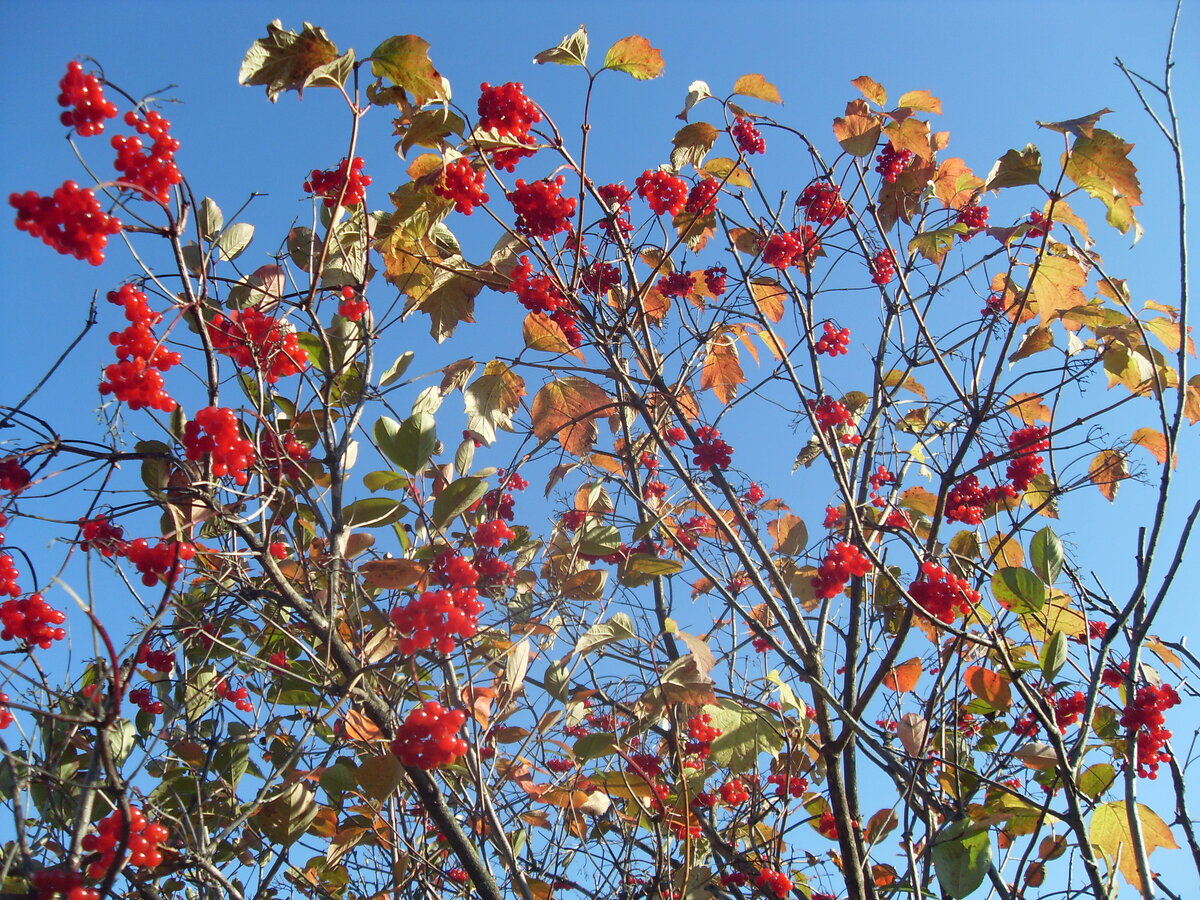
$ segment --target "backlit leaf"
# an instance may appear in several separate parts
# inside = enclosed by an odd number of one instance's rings
[[[930,232],[923,232],[916,235],[909,241],[908,248],[909,252],[916,252],[939,266],[952,247],[956,236],[964,234],[971,229],[961,223],[956,223]]]
[[[998,160],[986,178],[986,190],[994,191],[1004,188],[1036,184],[1040,181],[1042,166],[1041,153],[1035,145],[1029,144],[1021,151],[1012,148]]]
[[[897,103],[897,108],[908,108],[916,112],[923,112],[937,114],[942,114],[942,105],[940,100],[932,95],[928,90],[909,91],[902,95]]]
[[[1034,572],[1020,567],[1005,567],[996,571],[991,578],[993,592],[998,602],[1007,609],[1022,615],[1039,611],[1046,603],[1046,587]]]
[[[766,81],[762,74],[747,74],[738,78],[733,89],[733,94],[750,97],[774,104],[782,104],[782,99],[776,86]]]
[[[337,59],[338,55],[336,44],[329,40],[324,30],[305,22],[300,34],[284,29],[280,20],[275,20],[267,25],[267,36],[255,41],[247,52],[240,67],[238,79],[239,84],[255,86],[265,85],[270,102],[276,102],[282,91],[295,90],[300,95],[315,71]]]
[[[835,138],[844,151],[858,157],[867,157],[873,154],[882,130],[882,124],[875,115],[848,113],[845,117],[834,118],[833,131]]]
[[[488,445],[495,440],[497,430],[512,431],[512,414],[520,407],[521,398],[526,395],[525,381],[500,360],[492,360],[485,367],[483,374],[464,390],[464,397],[468,428]]]
[[[1052,421],[1052,414],[1050,408],[1044,404],[1044,398],[1039,394],[1026,392],[1011,395],[1008,411],[1020,418],[1027,425],[1032,425],[1040,421],[1048,423]]]
[[[535,395],[532,405],[532,424],[535,435],[543,440],[555,436],[566,451],[580,457],[589,451],[598,435],[594,419],[611,411],[612,400],[600,387],[581,377],[569,376],[545,384]]]
[[[536,54],[533,60],[537,64],[552,63],[571,66],[578,65],[586,65],[589,43],[586,28],[581,24],[575,33],[565,36],[555,47],[544,50]]]
[[[990,706],[995,710],[1002,712],[1008,709],[1012,701],[1011,689],[1008,681],[998,673],[980,666],[971,666],[966,669],[963,676],[963,681],[971,692]]]
[[[443,489],[434,502],[432,518],[435,525],[439,527],[446,526],[469,508],[488,491],[488,483],[479,477],[467,476],[458,479]]]
[[[851,84],[855,86],[863,95],[866,99],[882,107],[887,104],[887,94],[885,89],[871,78],[868,76],[864,75],[851,80]]]
[[[924,670],[920,658],[912,658],[889,669],[883,678],[883,684],[891,690],[902,693],[914,691]]]
[[[438,73],[428,55],[430,44],[416,35],[397,35],[385,39],[371,54],[373,75],[387,80],[411,93],[418,106],[431,99],[450,101],[449,83]]]
[[[404,559],[381,559],[365,562],[359,568],[359,572],[363,575],[365,586],[369,588],[390,589],[401,589],[420,584],[426,576],[427,568],[425,564],[416,560]]]
[[[1092,460],[1089,466],[1089,478],[1097,487],[1105,498],[1110,502],[1114,500],[1121,480],[1128,477],[1125,455],[1121,451],[1108,449],[1100,451]]]
[[[987,830],[980,830],[968,819],[961,819],[943,827],[933,839],[931,853],[937,878],[945,894],[957,900],[968,897],[981,886],[991,865],[992,849]]]
[[[618,41],[608,49],[605,59],[605,68],[626,73],[639,80],[648,80],[660,76],[665,68],[660,50],[652,47],[647,39],[637,35],[632,35]]]
[[[1089,835],[1094,845],[1105,854],[1111,864],[1115,861],[1125,880],[1140,892],[1146,893],[1139,873],[1133,835],[1129,821],[1129,808],[1124,800],[1099,804],[1093,811],[1089,827]],[[1158,848],[1178,849],[1178,845],[1166,823],[1150,807],[1137,802],[1135,814],[1138,818],[1143,844],[1147,858]]]
[[[1081,287],[1087,282],[1087,274],[1080,262],[1072,258],[1044,256],[1037,265],[1029,291],[1030,300],[1034,303],[1043,324],[1048,323],[1063,311],[1088,304]]]
[[[316,816],[318,810],[314,795],[302,781],[296,781],[286,788],[282,794],[259,808],[252,820],[268,839],[277,844],[290,845],[301,837]]]
[[[1061,540],[1050,527],[1046,526],[1038,531],[1030,541],[1030,560],[1034,571],[1045,584],[1052,585],[1058,578],[1064,565],[1064,550]]]
[[[1129,152],[1133,147],[1112,133],[1096,128],[1090,137],[1083,136],[1077,137],[1064,163],[1064,173],[1088,194],[1104,203],[1108,211],[1107,221],[1122,233],[1128,233],[1131,228],[1138,228],[1131,208],[1142,205],[1141,190],[1136,168],[1129,159]]]
[[[738,386],[746,381],[740,362],[736,342],[733,335],[727,331],[719,333],[706,344],[706,352],[701,371],[701,388],[712,392],[722,403],[727,404],[736,396]]]
[[[1112,113],[1111,109],[1105,108],[1086,116],[1057,122],[1048,122],[1036,121],[1038,126],[1064,134],[1071,134],[1079,137],[1092,138],[1095,125],[1104,114]]]

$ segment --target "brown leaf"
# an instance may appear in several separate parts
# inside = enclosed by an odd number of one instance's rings
[[[920,658],[915,657],[890,669],[883,677],[883,684],[892,690],[901,693],[913,691],[916,686],[923,671],[923,667]]]
[[[1103,496],[1110,502],[1114,500],[1119,486],[1119,482],[1128,476],[1124,454],[1117,450],[1102,450],[1094,457],[1089,465],[1089,478],[1098,488]]]
[[[979,194],[984,184],[983,180],[974,174],[961,158],[953,157],[941,161],[938,166],[934,186],[935,195],[948,208],[961,209]]]
[[[1071,134],[1079,137],[1092,138],[1095,125],[1104,114],[1112,113],[1112,109],[1104,108],[1086,116],[1057,122],[1049,122],[1035,121],[1038,126],[1064,134]]]
[[[725,329],[709,340],[707,344],[705,357],[701,371],[701,389],[712,390],[713,394],[724,404],[728,404],[736,395],[738,386],[747,380],[742,370],[736,345],[736,336]]]
[[[932,158],[933,151],[930,139],[930,131],[928,122],[912,118],[908,118],[901,122],[888,124],[883,129],[895,149],[900,151],[909,150],[919,157],[927,160]]]
[[[844,151],[858,157],[868,157],[873,153],[878,143],[882,128],[879,118],[873,115],[849,114],[844,117],[835,118],[833,122],[833,131],[835,138]]]
[[[600,387],[581,377],[568,376],[543,385],[532,402],[532,421],[534,434],[544,441],[553,435],[568,453],[579,457],[588,452],[598,436],[594,419],[611,411],[614,402]]]
[[[1160,464],[1165,462],[1167,458],[1167,447],[1166,440],[1163,434],[1155,429],[1143,427],[1136,430],[1131,437],[1131,442],[1149,451]],[[1177,466],[1177,457],[1172,464],[1173,468]]]
[[[523,324],[523,337],[526,347],[538,351],[559,354],[570,354],[582,360],[584,356],[580,351],[572,347],[561,327],[543,313],[531,312],[526,317]]]
[[[786,288],[773,279],[759,277],[751,280],[749,286],[750,293],[756,307],[763,316],[773,323],[780,322],[784,314],[784,304],[789,296]]]
[[[380,559],[364,563],[358,568],[364,579],[364,585],[369,588],[386,589],[401,589],[424,584],[427,570],[425,563],[408,559]]]
[[[795,556],[803,552],[808,542],[807,528],[799,517],[790,514],[786,514],[768,523],[767,530],[775,540],[773,550],[787,556]]]
[[[855,86],[867,99],[881,107],[887,105],[887,94],[885,89],[871,78],[869,76],[863,75],[852,80],[851,84]]]
[[[967,668],[964,674],[964,682],[970,691],[994,709],[1002,712],[1008,709],[1012,701],[1011,689],[1007,680],[998,673],[979,666],[972,666]]]

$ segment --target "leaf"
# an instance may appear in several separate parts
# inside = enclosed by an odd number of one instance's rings
[[[1058,578],[1061,573],[1065,558],[1062,542],[1049,525],[1036,532],[1030,543],[1030,559],[1034,570],[1040,579],[1047,585],[1052,585]]]
[[[906,752],[914,758],[923,758],[926,753],[926,741],[928,730],[928,723],[923,717],[916,713],[907,713],[901,717],[897,727],[897,735]]]
[[[783,101],[777,87],[773,84],[766,81],[762,74],[747,74],[738,78],[734,85],[732,94],[736,95],[745,96],[771,103],[782,105]]]
[[[678,560],[666,559],[650,554],[633,554],[619,566],[619,582],[628,587],[639,587],[650,583],[657,578],[676,574],[682,570],[683,564]]]
[[[1052,412],[1044,403],[1044,398],[1039,394],[1028,392],[1012,394],[1007,411],[1018,417],[1027,425],[1033,425],[1040,421],[1047,422],[1052,422]]]
[[[681,170],[689,165],[700,169],[704,159],[715,144],[719,133],[715,127],[705,122],[695,122],[685,126],[676,133],[672,140],[673,148],[670,158],[671,166],[677,170]]]
[[[355,778],[358,785],[369,798],[381,803],[393,794],[404,781],[405,775],[403,766],[395,755],[388,753],[384,755],[366,757],[361,761],[355,773]]]
[[[491,444],[496,438],[497,430],[512,431],[512,415],[520,406],[520,399],[526,395],[524,380],[500,360],[492,360],[485,366],[483,374],[464,390],[464,397],[468,429],[475,434],[486,444]]]
[[[686,122],[690,111],[695,105],[703,100],[712,98],[714,96],[706,82],[698,80],[693,82],[689,85],[684,108],[676,117]]]
[[[260,267],[234,285],[230,287],[227,297],[227,306],[240,308],[259,307],[265,310],[276,306],[280,301],[286,285],[286,276],[283,268],[275,264],[269,264]]]
[[[395,499],[384,497],[361,499],[347,506],[343,511],[344,524],[351,527],[376,527],[395,523],[408,514],[409,509]]]
[[[960,209],[976,197],[984,186],[983,180],[976,176],[961,158],[953,157],[942,160],[938,166],[934,184],[935,195],[947,208]]]
[[[210,666],[204,666],[189,671],[184,687],[184,710],[189,721],[196,721],[216,703],[215,686],[218,677],[214,669]]]
[[[374,428],[374,436],[385,457],[405,471],[414,474],[419,473],[429,461],[437,441],[435,420],[431,414],[420,412],[411,416],[398,426],[389,417],[382,417]]]
[[[866,99],[882,107],[886,106],[887,102],[887,94],[885,89],[871,78],[868,76],[864,75],[853,79],[850,83],[856,87],[863,95]]]
[[[417,35],[398,35],[387,38],[371,53],[372,73],[375,77],[383,78],[411,93],[417,106],[431,99],[450,101],[449,83],[436,70],[428,55],[429,43]]]
[[[767,530],[775,540],[773,551],[786,556],[796,556],[803,552],[808,543],[808,532],[803,520],[796,516],[787,513],[768,523]]]
[[[557,46],[537,53],[533,59],[534,63],[539,64],[552,63],[571,66],[580,65],[585,65],[589,48],[589,43],[586,29],[582,23],[574,33],[564,36]]]
[[[1043,324],[1047,324],[1065,310],[1087,305],[1087,299],[1081,288],[1087,281],[1087,273],[1078,260],[1062,257],[1043,256],[1038,262],[1029,290],[1029,299],[1035,306]]]
[[[1088,194],[1104,203],[1109,212],[1105,220],[1123,234],[1133,228],[1140,236],[1140,230],[1131,208],[1142,205],[1141,190],[1136,168],[1128,157],[1134,145],[1124,143],[1119,137],[1101,129],[1095,129],[1090,137],[1084,136],[1077,137],[1064,162],[1064,174]]]
[[[749,282],[748,287],[756,308],[765,318],[774,323],[780,322],[784,314],[784,303],[789,297],[787,289],[774,279],[760,277],[756,277]]]
[[[268,99],[273,103],[284,90],[295,90],[301,96],[313,73],[337,59],[338,54],[336,45],[328,39],[324,30],[305,22],[299,34],[283,29],[281,20],[275,20],[267,26],[267,36],[255,41],[245,55],[239,71],[238,84],[254,86],[266,85]]]
[[[604,68],[627,73],[639,80],[649,80],[660,76],[665,68],[660,50],[652,47],[647,39],[637,35],[632,35],[618,41],[610,47],[606,54]]]
[[[998,570],[992,575],[991,582],[993,593],[998,603],[1021,616],[1041,610],[1046,604],[1046,587],[1033,571],[1018,567],[1006,567]]]
[[[961,819],[943,827],[933,839],[931,854],[937,879],[945,894],[957,900],[968,897],[983,884],[992,861],[992,849],[987,830],[980,830],[968,819]]]
[[[1066,661],[1068,655],[1067,636],[1062,631],[1055,631],[1044,643],[1039,658],[1039,664],[1046,682],[1052,684]]]
[[[1117,861],[1117,866],[1127,882],[1145,895],[1147,886],[1143,885],[1138,870],[1134,839],[1129,820],[1129,811],[1126,801],[1120,800],[1100,804],[1094,809],[1089,826],[1089,835],[1092,843],[1106,855],[1110,862]],[[1135,809],[1147,858],[1158,848],[1179,849],[1169,827],[1152,809],[1141,803],[1137,803]]]
[[[292,782],[281,795],[261,806],[254,815],[253,821],[266,837],[274,843],[286,846],[296,842],[305,832],[316,816],[318,810],[314,795],[302,781]]]
[[[998,673],[980,666],[970,666],[964,672],[963,681],[973,694],[997,711],[1004,712],[1010,707],[1012,700],[1011,688],[1008,681]]]
[[[920,658],[915,657],[891,668],[883,677],[883,684],[891,690],[901,693],[914,691],[919,681],[923,668]]]
[[[728,405],[736,395],[738,386],[747,380],[741,367],[735,338],[729,331],[720,331],[706,344],[706,354],[702,365],[700,385],[703,390],[711,390],[721,403]]]
[[[216,246],[222,260],[229,261],[237,258],[249,245],[253,237],[255,229],[253,225],[246,223],[233,223],[223,230],[216,240]]]
[[[523,324],[523,337],[526,347],[537,351],[558,354],[570,354],[581,359],[585,358],[581,352],[572,347],[562,327],[548,316],[539,312],[531,312],[526,317]]]
[[[381,389],[387,387],[396,382],[405,374],[414,357],[413,351],[406,351],[396,358],[392,365],[385,370],[379,381],[379,386]]]
[[[899,122],[894,122],[884,126],[883,131],[888,137],[892,145],[898,150],[909,150],[922,160],[932,160],[933,150],[930,139],[928,122],[913,118],[909,118]]]
[[[956,236],[964,234],[971,229],[961,223],[957,223],[929,232],[923,232],[916,235],[909,241],[908,248],[909,252],[916,252],[930,261],[939,266],[952,247]]]
[[[1022,152],[1012,148],[996,162],[985,180],[985,190],[996,191],[1003,188],[1035,184],[1039,183],[1042,167],[1041,153],[1035,145],[1028,143]]]
[[[597,431],[594,419],[610,411],[613,401],[600,387],[581,377],[569,376],[545,384],[535,396],[532,405],[532,425],[535,435],[544,441],[554,435],[568,453],[581,457],[588,452],[596,439]]]
[[[897,104],[898,108],[907,108],[919,112],[938,114],[942,114],[942,102],[937,98],[932,96],[928,90],[909,91],[902,95]]]
[[[1089,478],[1098,488],[1103,496],[1111,502],[1115,500],[1120,481],[1128,477],[1125,454],[1119,450],[1101,450],[1094,458],[1089,465]]]
[[[1053,335],[1049,327],[1039,326],[1028,330],[1021,340],[1019,347],[1009,358],[1009,362],[1015,362],[1051,348],[1055,345]]]
[[[488,491],[488,484],[484,479],[472,476],[465,476],[454,481],[440,492],[434,502],[432,517],[435,526],[444,527],[467,510]]]
[[[782,749],[784,741],[783,729],[776,715],[768,710],[743,707],[733,700],[723,698],[718,704],[704,707],[703,712],[711,716],[711,725],[723,733],[712,742],[710,759],[717,767],[728,767],[731,773],[738,773],[757,769],[759,756],[763,754],[775,755]]]
[[[1057,122],[1049,122],[1035,121],[1038,126],[1064,134],[1071,134],[1077,137],[1092,138],[1094,127],[1103,115],[1111,113],[1111,109],[1105,108],[1086,116]]]
[[[201,239],[210,241],[222,229],[224,221],[223,213],[215,201],[209,197],[204,197],[197,213],[197,224],[199,228]]]
[[[635,638],[636,634],[632,621],[628,616],[622,613],[617,613],[608,622],[594,624],[580,637],[576,644],[573,653],[583,655],[608,644]]]
[[[927,399],[926,389],[910,374],[897,370],[890,370],[884,374],[882,382],[883,386],[890,389],[895,388],[905,388],[923,399]]]
[[[408,559],[381,559],[369,561],[360,565],[358,571],[364,578],[364,585],[371,589],[403,589],[422,583],[427,573],[427,566],[420,561]]]
[[[441,148],[444,139],[451,135],[462,135],[466,129],[466,124],[460,117],[446,108],[439,107],[418,112],[410,118],[406,127],[398,129],[396,133],[401,134],[400,150],[403,155],[407,155],[414,145],[435,150]]]
[[[753,183],[751,176],[742,168],[738,167],[735,160],[725,157],[716,157],[706,161],[701,171],[719,180],[725,182],[727,186],[740,187],[750,187]]]
[[[848,106],[845,116],[835,118],[832,127],[835,138],[844,151],[858,157],[867,157],[872,155],[878,142],[883,128],[879,117],[869,112],[867,105],[861,100]]]

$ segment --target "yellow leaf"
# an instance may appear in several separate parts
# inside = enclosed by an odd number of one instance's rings
[[[929,91],[925,90],[909,91],[902,95],[898,102],[898,108],[907,108],[917,112],[923,112],[937,114],[942,114],[942,105],[940,99],[933,97]]]
[[[1125,455],[1118,450],[1102,450],[1093,459],[1089,465],[1089,478],[1098,488],[1103,496],[1110,502],[1114,500],[1119,486],[1119,482],[1128,476],[1125,461]]]
[[[1007,410],[1018,417],[1027,425],[1032,425],[1039,421],[1052,422],[1051,410],[1043,403],[1043,397],[1039,394],[1028,392],[1022,392],[1010,396],[1011,403]]]
[[[763,316],[773,323],[781,322],[784,312],[784,302],[789,296],[787,290],[777,281],[768,278],[758,277],[750,281],[749,289],[756,307]]]
[[[881,107],[885,106],[887,102],[887,94],[885,89],[871,78],[869,76],[863,75],[852,80],[851,84],[855,86],[867,99]]]
[[[736,394],[738,385],[746,381],[740,363],[734,336],[727,332],[719,334],[708,342],[706,353],[701,372],[701,389],[711,389],[715,395],[723,404],[728,404]]]
[[[883,386],[889,388],[905,388],[923,399],[927,399],[926,389],[910,375],[898,370],[889,370],[883,377]]]
[[[559,354],[570,354],[583,360],[583,354],[572,347],[561,327],[543,313],[532,312],[527,315],[523,325],[523,336],[526,347],[533,350]]]
[[[833,124],[834,135],[844,151],[859,157],[866,157],[872,154],[878,142],[882,127],[878,118],[874,115],[856,114],[848,114],[844,117],[835,118]]]
[[[665,67],[660,50],[652,47],[647,39],[637,35],[632,35],[618,41],[609,48],[605,60],[605,68],[626,73],[639,80],[649,80],[661,75]]]
[[[1114,860],[1126,881],[1140,892],[1145,893],[1138,870],[1137,861],[1126,801],[1114,801],[1098,805],[1093,812],[1089,828],[1089,835],[1095,847],[1103,852],[1112,864]],[[1137,803],[1136,808],[1143,844],[1148,858],[1157,848],[1178,849],[1178,845],[1166,823],[1152,810],[1143,804]]]
[[[776,86],[766,81],[762,74],[747,74],[738,78],[733,89],[734,94],[750,97],[772,103],[779,104],[783,102]]]

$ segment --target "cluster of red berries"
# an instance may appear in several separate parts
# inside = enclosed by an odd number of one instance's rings
[[[232,359],[239,366],[259,371],[268,383],[275,384],[280,378],[303,372],[309,363],[306,351],[300,345],[294,332],[286,331],[278,319],[252,308],[216,315],[210,323],[210,336],[214,349]]]
[[[148,110],[144,119],[131,110],[124,117],[126,124],[153,141],[148,150],[140,138],[116,135],[110,141],[117,154],[113,165],[121,174],[121,188],[139,190],[145,198],[155,199],[164,204],[169,201],[171,188],[182,182],[182,176],[173,158],[181,144],[169,135],[171,123],[157,112]]]
[[[453,652],[457,645],[457,638],[470,638],[477,632],[479,615],[485,607],[477,598],[479,594],[474,586],[432,591],[426,591],[404,606],[393,609],[390,615],[391,622],[401,636],[398,648],[400,653],[410,655],[435,645],[438,652],[446,654]]]
[[[457,735],[467,719],[463,710],[447,710],[437,701],[430,701],[411,711],[397,731],[397,737],[391,744],[391,750],[403,765],[430,770],[449,764],[466,755],[468,749],[467,742]]]
[[[1054,223],[1047,220],[1043,213],[1036,210],[1032,210],[1029,215],[1026,236],[1032,239],[1041,238],[1053,229]]]
[[[735,806],[745,802],[750,799],[750,794],[741,780],[737,778],[732,778],[720,787],[719,792],[722,801],[728,805]]]
[[[360,321],[369,308],[368,301],[363,297],[359,296],[357,290],[353,287],[348,285],[342,287],[340,294],[341,298],[339,302],[338,314],[349,321]]]
[[[15,224],[18,229],[38,238],[61,254],[69,255],[99,266],[104,260],[104,249],[110,236],[121,231],[123,227],[119,220],[104,213],[92,190],[82,188],[73,181],[66,181],[49,196],[42,196],[32,191],[10,194],[9,202],[17,211]]]
[[[79,524],[81,535],[80,546],[86,551],[96,550],[107,558],[117,555],[123,555],[125,546],[123,527],[113,524],[107,516],[101,515],[91,519],[80,519]]]
[[[496,519],[477,525],[473,535],[473,541],[476,547],[483,547],[495,549],[500,547],[505,543],[514,539],[516,534],[503,519]]]
[[[894,183],[913,160],[914,152],[906,149],[898,151],[890,142],[878,153],[875,171],[882,175],[885,182]]]
[[[525,95],[522,83],[512,82],[493,87],[486,82],[480,85],[481,94],[477,106],[479,118],[478,127],[484,130],[493,130],[499,135],[520,139],[527,136],[532,126],[542,120],[542,114],[537,105]]]
[[[727,285],[727,271],[726,267],[714,264],[706,268],[703,273],[707,290],[716,297],[720,297],[725,293]]]
[[[30,647],[49,648],[53,642],[65,638],[65,630],[59,626],[66,620],[64,613],[49,606],[40,593],[31,593],[27,597],[7,600],[0,607],[0,639],[20,641]]]
[[[0,692],[0,730],[5,729],[15,721],[13,716],[9,707],[9,697],[6,693]]]
[[[822,599],[829,599],[842,593],[851,577],[863,577],[871,571],[871,562],[861,550],[846,542],[839,542],[828,551],[811,582],[816,596]]]
[[[773,894],[778,898],[788,897],[793,888],[793,883],[790,878],[781,872],[768,868],[762,868],[756,876],[754,882],[757,887]]]
[[[533,269],[527,257],[521,257],[510,274],[510,281],[507,291],[515,293],[523,306],[531,311],[546,314],[559,326],[571,347],[579,347],[583,339],[569,301],[551,277],[544,274],[533,275]]]
[[[187,460],[197,462],[207,455],[211,458],[212,473],[214,477],[232,476],[237,484],[244,485],[250,480],[246,470],[254,463],[254,444],[241,436],[240,424],[233,410],[210,406],[198,410],[194,418],[186,424],[182,440]]]
[[[160,844],[169,838],[169,830],[160,823],[147,820],[140,808],[130,807],[128,822],[120,810],[113,812],[98,823],[98,832],[83,836],[82,847],[84,852],[99,854],[87,867],[87,875],[94,880],[102,880],[117,862],[117,852],[123,838],[128,857],[128,864],[132,866],[151,868],[158,866],[162,861]]]
[[[283,479],[300,477],[304,473],[303,464],[311,458],[311,449],[290,432],[279,435],[270,430],[263,430],[259,435],[258,456],[268,478],[275,483]]]
[[[328,208],[336,207],[340,202],[342,206],[352,207],[362,203],[365,197],[365,188],[372,183],[372,178],[363,173],[364,161],[360,156],[352,159],[344,158],[336,169],[323,171],[314,169],[303,185],[304,192],[323,198],[324,205]]]
[[[83,875],[78,871],[64,867],[42,869],[32,874],[31,883],[36,893],[37,900],[53,900],[57,897],[67,900],[100,900],[101,896],[99,890],[83,887]]]
[[[489,492],[480,500],[477,508],[493,515],[497,515],[508,521],[512,521],[514,517],[514,509],[515,499],[511,491],[524,491],[530,483],[517,473],[505,474],[505,470],[501,469],[497,474],[502,480],[502,486]]]
[[[656,285],[657,289],[665,296],[673,296],[684,300],[695,288],[695,281],[691,274],[684,272],[676,272],[662,277]]]
[[[160,540],[153,546],[144,538],[138,538],[115,551],[120,555],[125,556],[139,571],[142,583],[148,587],[154,586],[165,580],[172,583],[181,572],[183,563],[194,558],[196,550],[193,544],[184,541]]]
[[[148,687],[134,689],[129,692],[129,700],[141,710],[149,715],[154,716],[161,715],[165,708],[162,702],[154,698]]]
[[[1016,498],[1016,492],[1008,484],[995,487],[984,487],[977,476],[972,473],[953,485],[946,498],[945,513],[947,520],[972,525],[978,525],[984,520],[987,505],[1003,500]]]
[[[657,215],[669,214],[675,215],[682,211],[688,199],[689,193],[687,182],[682,179],[662,171],[646,170],[637,178],[635,183],[638,196],[645,200],[652,211]]]
[[[576,763],[572,760],[560,758],[552,758],[545,761],[545,765],[548,770],[556,774],[564,774],[571,771],[576,767]]]
[[[809,785],[807,779],[799,776],[789,776],[782,773],[777,773],[768,777],[767,782],[775,785],[775,795],[780,798],[785,798],[789,796],[800,799],[808,789]]]
[[[848,349],[851,338],[850,328],[837,329],[831,322],[824,322],[824,334],[816,342],[814,347],[816,354],[827,354],[833,357],[840,355],[848,354]]]
[[[928,560],[920,566],[921,578],[909,585],[909,595],[928,614],[944,622],[952,622],[960,615],[967,615],[979,601],[979,593],[972,589],[966,580],[955,576],[936,563]]]
[[[718,199],[720,188],[719,182],[710,177],[702,180],[693,186],[690,190],[684,205],[684,211],[695,216],[705,216],[715,211]]]
[[[1023,491],[1027,489],[1035,476],[1043,472],[1042,464],[1044,460],[1038,453],[1049,449],[1050,443],[1048,439],[1049,429],[1043,426],[1028,426],[1012,432],[1008,439],[1009,450],[1018,453],[1007,465],[1006,476],[1012,483],[1013,488],[1017,491]]]
[[[575,198],[561,197],[561,190],[565,183],[565,176],[560,175],[554,179],[544,179],[529,183],[522,179],[517,179],[514,190],[507,193],[506,197],[512,205],[517,215],[515,230],[520,233],[544,240],[548,240],[559,232],[570,230],[570,217],[574,214],[577,202]]]
[[[228,679],[222,677],[216,682],[215,691],[218,698],[234,703],[236,709],[245,712],[253,712],[253,705],[249,699],[249,691],[243,684],[234,688]]]
[[[806,269],[821,251],[821,244],[814,230],[808,224],[800,228],[789,232],[771,235],[764,244],[761,255],[763,262],[775,268],[782,269],[795,265]]]
[[[22,466],[17,456],[9,456],[0,461],[0,491],[4,491],[14,495],[20,493],[30,482],[32,477],[30,472]]]
[[[476,206],[481,206],[489,201],[489,196],[484,190],[487,174],[482,170],[476,171],[468,159],[462,158],[445,164],[433,188],[435,194],[453,202],[457,212],[470,216]]]
[[[730,129],[730,133],[740,152],[747,155],[760,154],[764,153],[766,148],[765,141],[757,128],[749,119],[742,117],[737,117],[733,125]]]
[[[986,226],[989,216],[989,206],[979,204],[976,200],[958,210],[955,219],[956,223],[965,225],[972,230],[965,233],[961,236],[964,241],[969,240],[977,234],[979,230]]]
[[[722,735],[722,730],[711,725],[712,718],[710,714],[702,713],[691,717],[687,724],[687,731],[689,740],[685,746],[685,753],[707,757],[711,754],[711,743]]]
[[[1179,704],[1181,700],[1173,686],[1163,684],[1158,686],[1146,685],[1139,687],[1132,701],[1127,704],[1119,723],[1133,735],[1137,754],[1136,765],[1138,776],[1156,779],[1159,764],[1170,760],[1170,753],[1163,748],[1173,734],[1164,728],[1165,722],[1164,711]]]
[[[469,875],[464,869],[455,867],[446,872],[447,879],[457,884],[464,885],[469,881]]]
[[[612,240],[617,240],[622,236],[632,231],[632,224],[625,218],[630,212],[630,203],[633,193],[621,183],[613,183],[600,186],[597,191],[605,206],[608,216],[603,226],[606,235]]]
[[[105,119],[115,118],[118,113],[116,105],[105,99],[101,82],[94,74],[84,72],[82,64],[77,61],[70,61],[66,73],[59,83],[60,93],[57,99],[60,107],[74,107],[64,110],[60,116],[61,124],[73,128],[79,136],[93,136],[103,132]]]
[[[823,836],[831,840],[837,840],[840,835],[840,830],[837,822],[832,812],[827,810],[821,814],[816,824],[816,830]]]
[[[146,295],[132,285],[128,284],[107,294],[108,302],[124,307],[126,319],[131,323],[124,331],[110,333],[109,340],[116,350],[117,362],[104,368],[104,379],[99,388],[101,395],[111,395],[134,410],[149,408],[170,412],[177,407],[176,401],[163,390],[164,382],[162,374],[183,361],[180,353],[166,350],[152,328],[162,319],[162,315],[151,310]]]
[[[817,400],[809,400],[807,404],[815,419],[819,428],[823,431],[828,431],[847,426],[853,422],[853,415],[845,405],[829,396],[824,396]]]
[[[892,250],[882,250],[875,254],[869,262],[869,267],[872,277],[872,283],[879,286],[885,286],[892,280],[895,274],[895,258]]]
[[[826,181],[819,181],[808,185],[802,193],[796,204],[804,209],[805,219],[821,226],[827,226],[846,216],[848,211],[845,203],[840,195],[840,185]]]
[[[697,442],[692,446],[693,464],[703,471],[709,471],[713,469],[726,470],[731,463],[733,448],[726,442],[719,438],[720,430],[710,426],[701,426],[696,429]]]
[[[19,573],[15,566],[13,559],[10,554],[0,554],[0,596],[18,597],[21,592],[18,582]]]
[[[136,661],[138,665],[143,665],[155,671],[166,674],[174,670],[176,663],[175,655],[173,651],[161,649],[153,649],[143,644],[139,651]]]
[[[585,292],[597,298],[605,295],[621,283],[621,273],[619,268],[612,264],[600,261],[595,261],[585,267],[581,275],[581,284]]]
[[[757,483],[751,482],[748,488],[742,495],[743,499],[749,503],[756,504],[760,502],[765,498],[766,494],[765,490]]]

